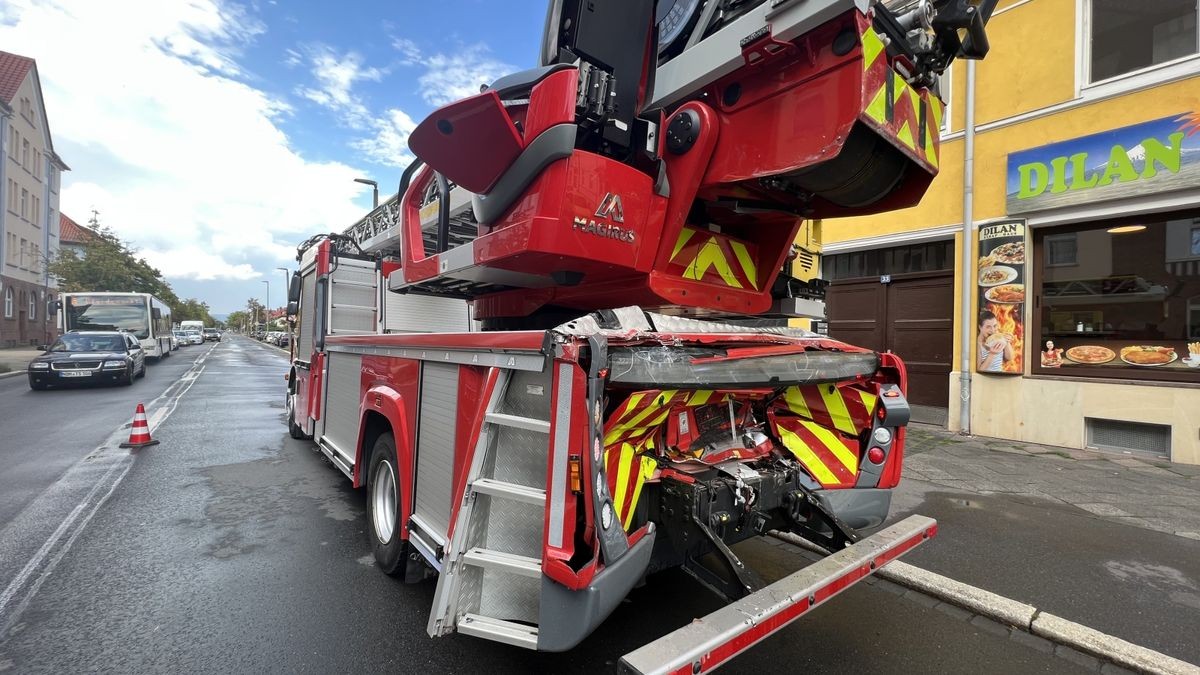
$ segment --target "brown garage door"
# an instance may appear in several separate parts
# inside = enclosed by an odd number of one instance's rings
[[[891,349],[903,359],[908,369],[910,403],[944,408],[948,405],[949,379],[952,363],[953,335],[953,272],[928,272],[892,276],[890,284],[882,284],[878,278],[834,281],[827,290],[826,302],[830,336],[848,343],[880,351]]]

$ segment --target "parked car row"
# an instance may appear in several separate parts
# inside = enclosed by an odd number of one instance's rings
[[[251,334],[255,339],[284,348],[289,347],[291,339],[290,333],[283,331],[258,331]]]

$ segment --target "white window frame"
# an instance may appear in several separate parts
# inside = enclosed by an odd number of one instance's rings
[[[29,315],[28,320],[36,320],[37,316],[37,296],[36,292],[30,291],[28,293],[27,291]]]
[[[13,318],[13,297],[12,286],[5,287],[4,308],[4,317],[8,319]]]
[[[1153,65],[1096,82],[1091,82],[1091,42],[1092,0],[1076,0],[1076,98],[1093,99],[1105,98],[1117,94],[1141,89],[1200,74],[1200,35],[1198,35],[1198,49],[1196,53],[1163,63]],[[1197,30],[1200,34],[1200,15],[1197,19]]]

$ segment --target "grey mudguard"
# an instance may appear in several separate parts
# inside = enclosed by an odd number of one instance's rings
[[[651,522],[646,534],[623,555],[596,575],[589,586],[578,591],[572,591],[543,575],[541,590],[537,649],[541,651],[560,652],[573,648],[605,620],[639,580],[643,577],[650,561],[656,530]]]
[[[487,195],[472,195],[473,212],[478,223],[485,225],[493,223],[520,197],[531,182],[552,162],[571,156],[574,149],[577,128],[575,124],[566,123],[553,126],[543,132],[526,147]]]
[[[872,488],[852,488],[850,489],[824,490],[816,491],[818,498],[822,500],[834,515],[854,529],[867,529],[880,526],[886,519],[889,513],[892,490]]]

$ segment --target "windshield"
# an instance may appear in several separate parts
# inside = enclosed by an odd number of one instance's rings
[[[74,335],[68,334],[62,336],[52,344],[50,352],[124,352],[126,348],[124,338],[119,335]]]
[[[143,297],[91,295],[69,296],[67,311],[67,330],[122,330],[130,332],[140,339],[146,339],[150,337],[149,312]]]

